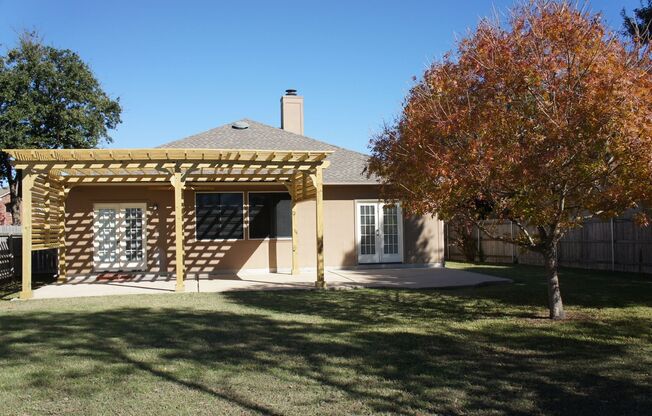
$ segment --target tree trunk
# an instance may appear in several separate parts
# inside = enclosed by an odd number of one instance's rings
[[[22,195],[20,184],[21,184],[22,175],[22,171],[16,171],[15,178],[12,174],[13,169],[10,162],[9,157],[5,152],[0,152],[0,156],[2,160],[2,172],[8,183],[10,197],[10,201],[8,205],[9,211],[12,216],[12,221],[13,225],[20,225],[20,210]]]
[[[21,225],[21,212],[22,192],[18,192],[23,189],[20,185],[22,175],[17,171],[16,178],[13,182],[9,184],[10,196],[10,204],[9,208],[12,215],[12,225]]]
[[[565,312],[564,312],[560,289],[558,274],[557,249],[557,243],[553,243],[551,247],[544,250],[543,254],[545,262],[545,267],[548,283],[548,298],[550,315],[550,319],[557,320],[565,319]]]

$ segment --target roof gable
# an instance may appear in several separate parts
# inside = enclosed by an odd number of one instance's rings
[[[324,183],[329,184],[345,183],[358,184],[374,184],[379,182],[374,178],[367,178],[364,172],[368,156],[361,153],[339,147],[304,136],[293,133],[248,119],[239,120],[250,125],[245,129],[233,128],[234,122],[197,134],[158,146],[162,148],[201,148],[208,149],[212,148],[227,149],[261,149],[285,151],[334,151],[328,158],[331,163],[330,167],[324,170]]]

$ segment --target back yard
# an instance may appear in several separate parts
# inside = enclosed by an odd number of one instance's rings
[[[652,403],[652,276],[571,270],[561,270],[562,291],[570,320],[552,323],[546,319],[546,285],[539,267],[495,266],[452,263],[448,266],[515,279],[515,284],[451,290],[388,290],[236,292],[217,294],[150,295],[0,303],[0,414],[339,414],[396,413],[411,414],[649,414]]]

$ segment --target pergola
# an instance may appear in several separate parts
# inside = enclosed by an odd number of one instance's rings
[[[59,278],[65,280],[66,272],[65,247],[65,210],[66,196],[70,188],[82,184],[110,184],[151,183],[170,184],[174,191],[176,290],[183,291],[185,274],[184,264],[183,217],[183,191],[188,183],[278,183],[286,186],[292,198],[292,274],[299,274],[297,215],[297,203],[304,200],[316,199],[316,261],[317,269],[316,288],[324,288],[323,221],[323,171],[330,163],[325,159],[332,151],[295,151],[203,149],[157,149],[3,149],[11,156],[14,169],[22,171],[22,203],[21,212],[22,234],[22,299],[31,298],[31,254],[33,250],[57,248],[59,252]]]

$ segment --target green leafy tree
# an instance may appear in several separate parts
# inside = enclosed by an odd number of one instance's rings
[[[625,10],[622,11],[622,15],[624,20],[623,25],[625,33],[629,35],[633,39],[642,43],[649,44],[652,39],[652,0],[647,0],[647,5],[644,5],[641,1],[641,8],[634,8],[634,16],[628,16]]]
[[[44,45],[41,39],[33,33],[26,33],[20,36],[17,46],[0,57],[0,148],[42,148],[46,149],[67,148],[95,148],[102,142],[112,142],[107,130],[117,127],[120,122],[121,107],[118,99],[111,99],[103,90],[87,64],[73,51]],[[12,171],[9,156],[4,152],[0,152],[0,173],[9,186],[11,198],[9,206],[15,224],[20,223],[20,184],[21,173]]]

